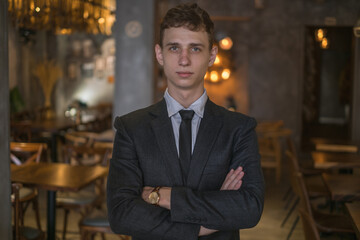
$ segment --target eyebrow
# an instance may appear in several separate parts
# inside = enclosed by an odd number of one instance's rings
[[[200,43],[190,43],[189,45],[192,47],[197,47],[201,46],[199,47],[204,47],[204,44]],[[170,42],[165,45],[166,46],[179,46],[180,44],[176,42]]]

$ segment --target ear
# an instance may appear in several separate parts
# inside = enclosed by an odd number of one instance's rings
[[[210,57],[208,66],[210,66],[208,67],[212,66],[216,58],[216,56],[218,52],[218,47],[214,45],[210,51]]]
[[[158,62],[162,67],[164,63],[163,60],[162,48],[158,45],[160,44],[156,44],[155,46],[155,50],[156,58]]]

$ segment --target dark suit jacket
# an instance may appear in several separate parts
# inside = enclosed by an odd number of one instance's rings
[[[256,123],[254,119],[238,113],[228,111],[208,100],[205,107],[204,115],[200,125],[194,149],[187,181],[183,182],[171,121],[167,113],[166,102],[163,100],[158,103],[146,108],[131,113],[121,117],[117,117],[115,121],[116,134],[114,142],[113,156],[111,160],[107,186],[107,199],[110,225],[114,232],[133,236],[133,240],[170,239],[190,240],[195,239],[207,239],[232,240],[239,239],[239,229],[253,227],[258,223],[263,210],[264,194],[264,184],[259,155],[255,130]],[[166,209],[146,203],[141,197],[143,186],[167,186],[172,187],[171,200],[171,210]],[[245,174],[241,188],[237,191],[219,191],[226,176],[230,169],[243,166]],[[220,231],[204,237],[198,238],[200,226]]]

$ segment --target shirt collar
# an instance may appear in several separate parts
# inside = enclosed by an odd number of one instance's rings
[[[164,96],[166,103],[167,106],[168,116],[171,117],[176,114],[181,110],[183,109],[190,110],[190,109],[194,111],[196,115],[197,115],[202,118],[204,113],[205,105],[207,101],[208,98],[207,93],[205,88],[204,92],[200,98],[199,98],[194,102],[187,108],[185,108],[172,97],[170,95],[168,92],[168,89],[165,90]]]

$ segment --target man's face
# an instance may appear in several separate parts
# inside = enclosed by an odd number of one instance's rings
[[[203,90],[204,76],[208,67],[212,65],[216,57],[217,52],[217,48],[213,47],[209,52],[208,34],[204,31],[199,31],[197,32],[191,31],[183,27],[173,28],[165,29],[163,39],[163,49],[158,45],[155,46],[156,57],[160,65],[163,65],[165,76],[166,74],[169,91],[184,90]]]

